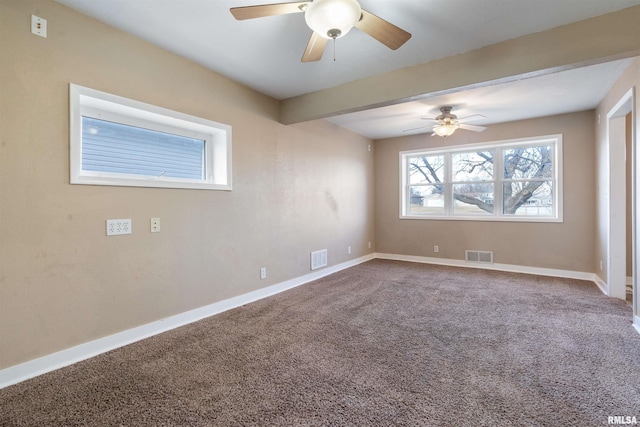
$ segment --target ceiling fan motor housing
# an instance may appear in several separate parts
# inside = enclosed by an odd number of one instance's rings
[[[444,122],[449,123],[457,121],[457,117],[456,115],[451,113],[452,107],[441,107],[440,110],[442,114],[438,115],[435,119],[439,121],[440,122]]]
[[[356,0],[315,0],[306,7],[305,14],[305,19],[308,25],[314,32],[323,37],[329,39],[335,39],[346,35],[361,17],[362,11],[359,4]]]

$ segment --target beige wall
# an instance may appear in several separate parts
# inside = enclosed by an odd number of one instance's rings
[[[607,224],[609,220],[607,190],[611,172],[608,166],[609,155],[608,157],[607,115],[630,89],[636,88],[634,112],[636,116],[635,123],[635,136],[640,133],[640,123],[637,119],[637,115],[640,110],[640,100],[636,89],[640,84],[640,57],[630,65],[606,95],[596,109],[596,115],[602,119],[595,124],[597,165],[597,181],[598,195],[596,213],[596,246],[594,263],[594,269],[603,281],[607,282],[608,270],[608,252],[607,243],[609,238]],[[638,164],[638,156],[640,151],[636,150],[636,164]],[[603,269],[598,268],[602,259]]]
[[[582,112],[489,126],[487,130],[481,133],[459,131],[447,139],[425,135],[420,135],[375,141],[376,197],[376,226],[377,252],[454,259],[464,259],[465,249],[494,251],[494,262],[499,263],[587,272],[592,272],[593,266],[595,193],[593,189],[595,184],[593,169],[595,165],[593,127],[593,111]],[[455,221],[399,219],[399,151],[463,144],[496,141],[562,133],[564,150],[564,223],[552,223]],[[438,245],[440,250],[436,255],[433,251],[433,245]]]
[[[135,38],[83,16],[52,1],[0,0],[0,267],[0,369],[79,344],[309,273],[309,251],[328,248],[330,266],[370,253],[366,243],[374,240],[373,207],[373,153],[368,151],[369,140],[325,122],[311,122],[287,127],[276,122],[278,102]],[[69,185],[68,86],[70,82],[167,108],[233,125],[233,192]],[[105,219],[132,218],[132,236],[105,237]],[[48,39],[29,34],[30,14],[36,14],[48,20]],[[149,218],[161,217],[162,231],[158,235],[149,233]],[[259,280],[259,267],[268,268],[268,279]]]

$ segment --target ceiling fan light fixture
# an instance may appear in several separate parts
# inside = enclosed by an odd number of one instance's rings
[[[315,0],[306,7],[305,14],[305,19],[307,24],[314,32],[323,37],[329,39],[335,39],[346,35],[360,19],[362,12],[360,5],[356,0]]]
[[[457,122],[451,122],[447,123],[439,124],[433,127],[433,130],[438,136],[445,137],[445,138],[451,135],[458,129],[459,125]]]

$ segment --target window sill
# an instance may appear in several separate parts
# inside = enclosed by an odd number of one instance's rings
[[[507,217],[485,216],[440,216],[432,215],[428,216],[420,215],[400,215],[398,219],[405,220],[422,220],[445,221],[467,221],[490,222],[518,222],[541,223],[563,223],[563,218],[547,217],[542,218],[538,217],[529,217],[525,216]]]

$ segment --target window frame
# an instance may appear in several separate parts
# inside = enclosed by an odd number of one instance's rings
[[[563,185],[562,134],[549,135],[445,147],[399,151],[399,219],[483,221],[504,222],[563,222]],[[504,184],[518,181],[518,179],[504,179],[504,152],[510,148],[544,146],[551,145],[552,177],[541,181],[552,181],[553,213],[549,216],[541,216],[510,214],[503,214],[503,200]],[[494,195],[494,212],[485,214],[480,213],[463,215],[454,213],[454,205],[453,190],[454,186],[462,181],[453,181],[452,160],[453,154],[478,151],[493,151],[493,175]],[[420,156],[444,156],[444,179],[443,184],[444,214],[418,214],[409,212],[410,196],[410,187],[417,184],[410,184],[409,174],[410,170],[408,159]]]
[[[231,126],[100,91],[70,83],[69,87],[70,105],[70,184],[122,186],[221,190],[231,191],[232,187],[231,160]],[[113,122],[127,126],[138,127],[160,132],[169,133],[190,138],[197,138],[204,141],[204,179],[194,179],[111,172],[82,170],[82,116]]]

